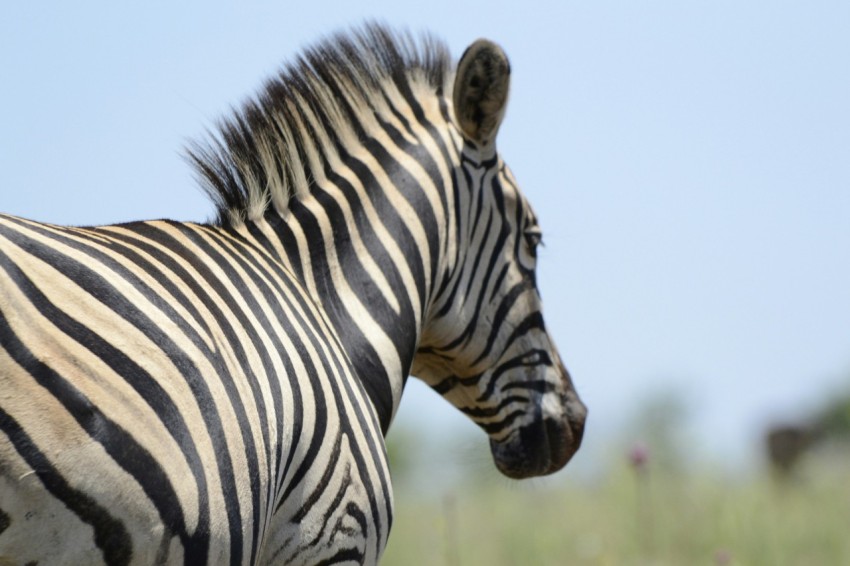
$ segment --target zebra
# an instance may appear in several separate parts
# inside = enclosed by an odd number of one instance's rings
[[[391,527],[393,498],[384,442],[409,374],[417,376],[469,417],[487,434],[496,468],[511,479],[549,474],[563,467],[581,444],[586,412],[543,321],[534,272],[541,227],[494,144],[508,99],[510,68],[504,50],[489,40],[474,41],[454,65],[444,42],[367,24],[322,40],[299,55],[185,154],[217,210],[210,222],[143,221],[91,227],[57,226],[3,214],[0,224],[0,563],[30,564],[376,564]]]

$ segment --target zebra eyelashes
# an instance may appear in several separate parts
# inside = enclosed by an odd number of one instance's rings
[[[542,233],[541,229],[537,226],[532,226],[527,228],[523,233],[528,251],[531,256],[536,258],[537,254],[537,249],[539,246],[543,246]]]

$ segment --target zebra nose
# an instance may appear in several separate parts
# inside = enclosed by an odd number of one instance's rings
[[[585,404],[574,394],[572,399],[568,399],[566,411],[567,422],[571,436],[572,450],[574,454],[579,448],[582,442],[588,410]]]
[[[570,374],[564,365],[559,361],[559,367],[566,389],[562,396],[566,422],[570,435],[569,443],[573,454],[580,448],[583,437],[588,411],[587,406],[583,403],[575,389]]]

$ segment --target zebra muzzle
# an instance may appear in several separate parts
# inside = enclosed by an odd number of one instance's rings
[[[516,432],[502,441],[490,441],[491,452],[496,466],[503,475],[515,479],[521,479],[551,474],[563,468],[578,450],[582,441],[587,413],[587,409],[572,388],[561,396],[563,412],[559,417],[545,416],[542,410],[537,410],[534,420],[518,428]]]

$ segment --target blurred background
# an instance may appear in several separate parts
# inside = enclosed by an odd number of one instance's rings
[[[850,8],[846,2],[506,2],[246,2],[4,3],[0,13],[0,211],[56,223],[84,225],[153,218],[206,221],[213,213],[181,156],[187,141],[199,138],[299,49],[334,31],[372,19],[445,38],[455,56],[481,35],[501,43],[512,60],[512,100],[498,144],[539,216],[545,235],[538,276],[548,325],[590,411],[584,446],[567,469],[549,479],[518,484],[497,477],[482,433],[440,398],[412,379],[388,440],[395,476],[397,517],[385,564],[850,564],[850,462],[846,440],[850,426]]]

